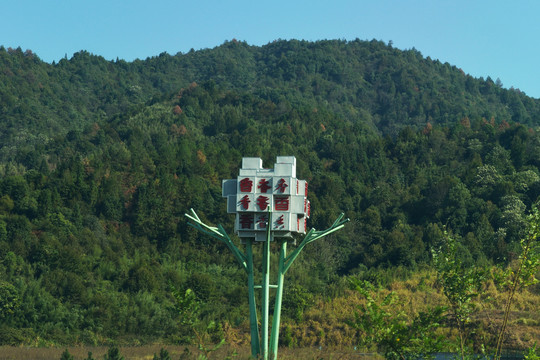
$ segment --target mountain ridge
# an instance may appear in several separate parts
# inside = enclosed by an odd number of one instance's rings
[[[46,64],[30,53],[0,48],[0,279],[0,291],[9,295],[7,305],[0,308],[0,343],[30,343],[38,337],[54,343],[101,343],[120,338],[133,338],[139,341],[186,341],[187,328],[178,325],[170,289],[193,289],[202,305],[202,318],[241,326],[247,307],[242,269],[235,268],[227,249],[188,227],[183,215],[192,207],[207,223],[222,224],[232,235],[233,221],[221,196],[221,180],[236,177],[243,156],[255,156],[272,165],[277,155],[296,155],[298,177],[309,182],[312,213],[308,226],[323,230],[342,211],[352,220],[343,230],[310,247],[290,271],[291,290],[303,296],[342,294],[347,277],[362,274],[377,275],[394,268],[416,269],[430,266],[430,250],[439,245],[445,231],[452,231],[459,241],[459,253],[465,264],[506,265],[512,261],[525,230],[525,214],[540,198],[540,167],[539,102],[515,90],[504,90],[490,79],[474,79],[453,66],[426,59],[416,50],[402,51],[377,41],[277,41],[260,48],[231,40],[213,49],[174,55],[164,54],[136,62],[108,61],[83,51],[55,64]],[[292,309],[287,317],[305,309]]]

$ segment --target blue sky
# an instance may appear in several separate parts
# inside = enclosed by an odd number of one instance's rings
[[[175,0],[0,0],[0,45],[31,50],[44,61],[51,62],[84,49],[109,60],[119,58],[129,61],[158,55],[165,51],[172,54],[205,48],[212,48],[234,38],[245,41],[252,45],[264,45],[276,39],[301,39],[313,41],[324,39],[369,40],[374,39],[393,42],[394,47],[401,49],[416,48],[425,56],[455,65],[474,76],[501,80],[505,88],[518,88],[530,96],[540,99],[540,1],[534,0],[400,0],[371,0],[295,1]]]

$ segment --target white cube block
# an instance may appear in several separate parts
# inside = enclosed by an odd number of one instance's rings
[[[255,192],[258,193],[268,194],[272,194],[273,190],[273,179],[271,175],[267,176],[261,176],[260,175],[256,177],[255,184]]]
[[[255,193],[256,185],[256,177],[254,176],[239,176],[237,179],[237,192],[238,194],[243,193],[249,193],[253,194]]]
[[[296,171],[295,167],[291,164],[286,163],[284,164],[275,164],[274,171],[274,176],[284,176],[295,177],[296,175]]]
[[[292,195],[290,198],[290,212],[294,214],[304,214],[305,212],[305,206],[306,198],[303,196]]]
[[[240,169],[239,172],[239,176],[256,176],[257,174],[257,170],[255,169]]]
[[[242,158],[242,169],[262,169],[262,165],[263,163],[261,158],[255,157],[246,157]]]
[[[291,214],[286,212],[274,212],[276,213],[272,213],[272,220],[271,224],[272,228],[270,228],[274,231],[290,231],[294,229],[291,229]]]
[[[296,229],[293,231],[301,234],[305,234],[306,232],[307,225],[306,222],[307,218],[303,216],[299,215],[296,215]]]
[[[237,180],[235,179],[225,179],[227,180],[222,180],[222,195],[223,197],[227,197],[231,195],[235,195],[237,192]]]
[[[276,195],[288,195],[294,193],[296,190],[296,183],[294,178],[286,176],[274,176],[272,180],[273,189],[273,193]]]
[[[257,231],[262,231],[266,233],[268,227],[270,223],[269,218],[269,214],[267,213],[257,213],[255,214],[255,218],[254,229]]]
[[[253,194],[248,194],[242,193],[236,195],[236,211],[241,212],[252,212],[257,211],[256,206],[255,199],[255,195]]]
[[[294,164],[292,165],[296,166],[296,158],[293,156],[277,156],[276,159],[276,163],[283,164],[287,163],[289,164]]]
[[[299,195],[306,196],[307,186],[307,181],[303,180],[296,180],[298,181],[297,186],[297,195]]]
[[[251,231],[253,232],[255,227],[255,213],[246,212],[244,213],[238,213],[236,217],[235,228],[236,231],[240,233],[240,232]]]
[[[227,196],[227,212],[230,213],[236,213],[237,211],[237,204],[236,195],[231,195]]]

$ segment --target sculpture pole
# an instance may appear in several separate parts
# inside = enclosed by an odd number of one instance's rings
[[[246,240],[246,254],[242,253],[231,240],[221,225],[217,227],[212,227],[203,223],[192,208],[192,215],[185,214],[190,220],[189,225],[225,243],[231,251],[239,264],[246,272],[248,276],[248,288],[252,355],[255,359],[261,356],[266,360],[270,354],[273,359],[277,359],[281,308],[285,274],[296,259],[305,246],[344,227],[345,223],[349,221],[342,213],[327,230],[319,231],[311,229],[297,248],[287,257],[287,241],[282,241],[281,246],[277,277],[277,285],[270,285],[270,250],[271,230],[268,226],[267,235],[263,251],[262,281],[260,286],[255,285],[253,269],[253,257],[252,248],[253,240]],[[269,288],[277,288],[275,301],[274,314],[270,340],[270,345],[268,340],[269,320]],[[255,298],[255,288],[262,288],[262,312],[261,337],[259,331]]]

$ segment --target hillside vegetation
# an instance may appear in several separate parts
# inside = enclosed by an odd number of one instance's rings
[[[128,62],[107,60],[83,51],[53,64],[44,63],[32,52],[0,47],[0,344],[32,344],[185,341],[187,330],[179,325],[171,290],[192,288],[202,306],[202,317],[237,329],[246,325],[247,303],[245,276],[225,247],[188,227],[183,214],[193,207],[207,223],[222,224],[232,235],[233,221],[221,196],[221,180],[236,177],[243,156],[258,156],[270,167],[277,155],[294,155],[298,162],[298,177],[309,182],[312,216],[308,226],[323,230],[342,211],[352,220],[342,231],[307,248],[289,273],[285,298],[300,299],[284,304],[284,319],[295,319],[318,300],[344,297],[347,277],[360,274],[378,274],[398,267],[411,272],[431,265],[430,250],[440,244],[445,228],[460,239],[460,255],[466,265],[507,265],[516,258],[525,230],[525,215],[540,196],[540,101],[488,79],[475,79],[452,65],[424,58],[417,50],[402,51],[377,41],[277,41],[258,48],[233,40],[215,48]]]

